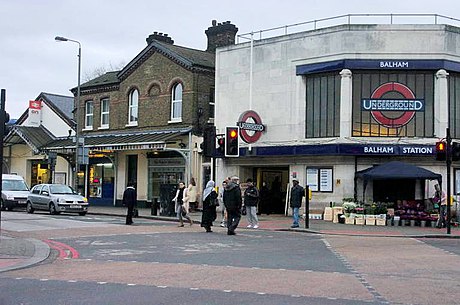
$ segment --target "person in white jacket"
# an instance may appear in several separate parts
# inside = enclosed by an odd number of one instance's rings
[[[177,190],[176,195],[173,199],[175,203],[175,210],[180,223],[178,227],[182,227],[184,226],[183,221],[183,217],[190,221],[190,226],[194,225],[192,220],[188,214],[188,212],[183,205],[184,205],[184,199],[186,196],[186,190],[184,182],[179,182],[179,186]]]

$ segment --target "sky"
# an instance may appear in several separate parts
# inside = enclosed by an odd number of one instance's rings
[[[42,92],[71,96],[69,89],[77,86],[78,74],[78,44],[70,42],[55,42],[55,36],[63,36],[80,42],[82,47],[81,68],[82,84],[97,70],[118,70],[134,58],[146,45],[145,39],[155,31],[166,33],[173,39],[175,44],[192,48],[206,50],[207,40],[204,31],[211,26],[212,19],[219,22],[230,21],[239,28],[237,35],[282,26],[330,17],[349,14],[388,14],[392,13],[429,14],[438,14],[460,19],[460,1],[456,0],[396,0],[377,1],[369,0],[222,0],[172,0],[166,1],[148,0],[0,0],[0,89],[6,89],[6,109],[12,118],[18,118],[28,107],[29,100],[33,100]]]

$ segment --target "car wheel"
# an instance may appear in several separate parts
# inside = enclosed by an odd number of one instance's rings
[[[27,203],[26,209],[27,213],[31,214],[34,213],[34,208],[33,208],[31,203],[29,200]]]
[[[84,216],[88,213],[86,212],[79,212],[78,214],[81,216]]]
[[[49,207],[49,211],[51,215],[54,215],[59,214],[56,209],[56,207],[54,203],[50,203]]]

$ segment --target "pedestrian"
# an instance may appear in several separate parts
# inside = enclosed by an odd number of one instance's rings
[[[202,214],[201,227],[204,227],[206,230],[206,232],[212,232],[211,228],[213,223],[217,216],[216,212],[217,202],[217,194],[215,190],[215,182],[211,180],[206,184],[206,187],[203,192],[203,210]]]
[[[445,228],[447,225],[447,200],[445,192],[441,190],[439,184],[435,184],[435,191],[434,195],[432,199],[434,206],[435,207],[439,209],[439,217],[436,225],[438,229],[439,228]]]
[[[173,199],[175,203],[175,208],[176,214],[180,224],[177,226],[182,227],[184,226],[183,222],[183,218],[185,218],[190,221],[190,226],[192,226],[193,222],[188,213],[183,205],[184,205],[184,198],[186,195],[186,190],[184,182],[181,181],[177,190],[176,195]]]
[[[187,191],[187,195],[186,200],[188,203],[188,209],[191,211],[196,211],[198,207],[197,201],[197,197],[198,195],[196,183],[194,178],[192,177],[188,186]]]
[[[135,184],[131,181],[127,183],[127,187],[124,192],[123,195],[122,204],[127,207],[126,224],[127,225],[132,225],[133,223],[132,219],[133,215],[134,208],[137,206],[137,196],[135,188]]]
[[[225,188],[223,195],[223,199],[225,207],[227,211],[227,230],[228,228],[227,235],[236,235],[235,231],[238,225],[241,218],[241,209],[242,205],[241,190],[238,184],[239,178],[235,176],[233,176]]]
[[[290,196],[290,207],[292,208],[293,212],[293,223],[290,228],[295,228],[299,227],[299,210],[301,206],[302,202],[302,198],[304,195],[304,189],[303,187],[299,185],[299,181],[297,178],[293,178],[292,181],[293,185],[291,189]]]
[[[270,215],[270,191],[265,181],[263,181],[262,184],[262,186],[259,193],[259,203],[258,205],[260,214],[261,213],[265,213],[268,215]]]
[[[226,227],[227,225],[227,214],[223,200],[223,194],[228,181],[230,180],[228,179],[227,179],[222,182],[222,188],[219,189],[219,203],[221,211],[221,222],[220,226],[222,227]]]
[[[252,228],[256,229],[259,228],[259,224],[257,214],[257,206],[259,199],[259,192],[257,188],[253,183],[253,179],[249,178],[245,181],[247,182],[247,187],[244,193],[244,204],[246,207],[246,214],[248,223],[247,228]]]

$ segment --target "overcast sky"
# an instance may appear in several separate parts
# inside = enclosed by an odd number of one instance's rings
[[[82,45],[82,78],[99,68],[104,67],[108,69],[126,64],[146,46],[145,38],[155,31],[168,33],[178,45],[206,50],[207,41],[204,32],[210,25],[213,18],[220,22],[229,20],[239,28],[239,34],[345,14],[362,13],[417,13],[440,14],[460,19],[460,1],[456,0],[389,0],[383,1],[361,0],[220,0],[171,0],[167,1],[147,0],[0,0],[0,87],[7,90],[6,108],[12,118],[17,118],[27,109],[29,100],[33,100],[42,92],[71,95],[69,89],[77,86],[78,45],[70,42],[54,42],[54,36],[62,36],[80,41]]]

